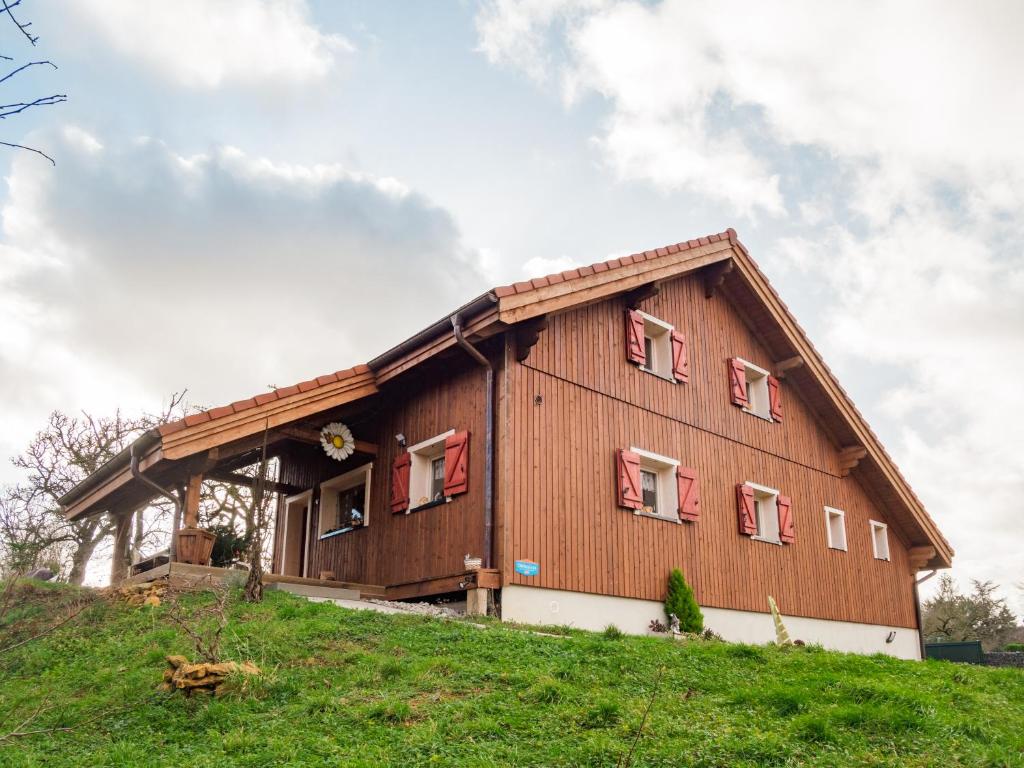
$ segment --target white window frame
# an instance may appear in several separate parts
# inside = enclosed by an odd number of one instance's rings
[[[751,539],[782,546],[779,527],[778,502],[779,490],[750,481],[746,481],[745,485],[753,489],[755,500],[755,513],[758,532],[750,536]],[[770,508],[773,512],[766,521],[764,502],[770,501]]]
[[[435,502],[430,497],[431,465],[433,460],[444,455],[445,451],[445,441],[456,433],[454,427],[441,434],[427,439],[407,448],[411,460],[409,486],[409,512],[436,503],[450,502],[449,496]],[[421,501],[425,497],[427,501]]]
[[[745,366],[745,383],[748,400],[748,404],[741,409],[747,413],[772,422],[768,379],[771,373],[763,368],[742,358],[736,359]]]
[[[369,462],[354,469],[325,481],[320,484],[317,523],[317,535],[319,540],[367,527],[370,523],[369,509],[371,501],[370,497],[373,463]],[[324,522],[326,518],[324,511],[327,506],[325,500],[332,502],[340,492],[348,490],[361,484],[365,484],[365,494],[363,516],[363,522],[361,526],[352,526],[331,531],[324,531]]]
[[[658,506],[662,509],[654,513],[648,512],[642,508],[634,510],[634,514],[673,522],[681,523],[678,512],[678,487],[676,479],[676,470],[682,463],[678,460],[636,447],[630,447],[630,451],[637,455],[640,459],[640,470],[656,473],[658,483],[657,488]]]
[[[637,309],[637,314],[643,318],[644,324],[645,350],[647,337],[652,340],[651,346],[654,360],[652,362],[649,355],[645,365],[639,368],[646,372],[674,382],[675,380],[672,373],[672,351],[671,334],[675,330],[674,326],[667,322]]]
[[[848,551],[846,531],[845,511],[825,505],[824,509],[828,548],[843,551]],[[838,518],[840,534],[838,542],[833,535],[832,526],[833,518]]]
[[[869,520],[874,558],[878,560],[887,561],[891,561],[888,532],[888,525],[879,521]],[[878,532],[880,532],[882,536],[881,540],[883,544],[884,552],[880,553],[878,544],[879,544]]]

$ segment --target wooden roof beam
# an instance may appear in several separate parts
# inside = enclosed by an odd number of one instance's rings
[[[540,333],[546,329],[548,325],[547,315],[540,315],[515,326],[515,357],[518,362],[523,363],[528,359],[530,352],[539,340]]]
[[[653,281],[642,285],[632,290],[625,294],[626,306],[631,309],[638,309],[640,303],[657,295],[660,291],[660,281]]]
[[[842,448],[839,452],[839,458],[840,476],[845,477],[849,475],[852,470],[858,466],[861,460],[867,456],[867,449],[862,446],[850,446]]]
[[[802,367],[804,364],[803,356],[797,355],[774,363],[773,367],[774,375],[780,379],[785,378],[788,371]]]
[[[703,269],[704,291],[705,298],[709,299],[713,297],[716,289],[721,286],[724,281],[726,276],[734,269],[734,263],[732,258],[709,265]]]

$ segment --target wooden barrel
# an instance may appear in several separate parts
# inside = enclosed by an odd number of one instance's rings
[[[197,528],[183,528],[178,531],[176,543],[176,561],[196,565],[209,565],[213,547],[216,537],[214,533]]]

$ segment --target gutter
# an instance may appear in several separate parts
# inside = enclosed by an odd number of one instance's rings
[[[367,365],[371,370],[376,371],[430,340],[448,332],[454,317],[471,317],[498,304],[498,298],[490,291],[477,297],[456,310],[454,314],[447,316],[431,325],[370,361]]]
[[[160,442],[160,434],[158,429],[151,429],[139,436],[127,447],[113,457],[64,495],[58,499],[58,503],[61,507],[65,508],[76,502],[118,474],[130,468],[133,451],[140,455],[144,454]]]
[[[152,488],[159,494],[169,499],[173,503],[172,532],[169,549],[169,562],[175,562],[176,541],[181,513],[181,500],[169,491],[143,475],[139,468],[139,459],[136,441],[129,446],[130,464],[131,474],[135,479]]]
[[[486,370],[485,420],[486,424],[485,449],[484,547],[483,568],[492,568],[493,531],[494,470],[494,368],[490,361],[475,347],[465,339],[462,329],[462,315],[457,312],[450,319],[456,341],[474,360]]]

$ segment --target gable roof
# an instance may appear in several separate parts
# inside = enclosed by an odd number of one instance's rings
[[[141,463],[144,469],[161,461],[180,459],[297,419],[377,394],[381,385],[455,345],[452,323],[458,317],[467,339],[478,341],[513,328],[521,323],[708,268],[714,271],[715,284],[741,311],[777,361],[799,359],[801,365],[786,374],[839,446],[864,454],[857,468],[858,480],[896,516],[898,526],[908,534],[916,562],[922,567],[949,567],[954,552],[864,418],[731,228],[719,233],[499,287],[486,292],[368,363],[186,416],[144,435],[148,458]],[[60,500],[71,518],[102,511],[102,484],[115,476],[125,483],[125,457],[118,456]]]

